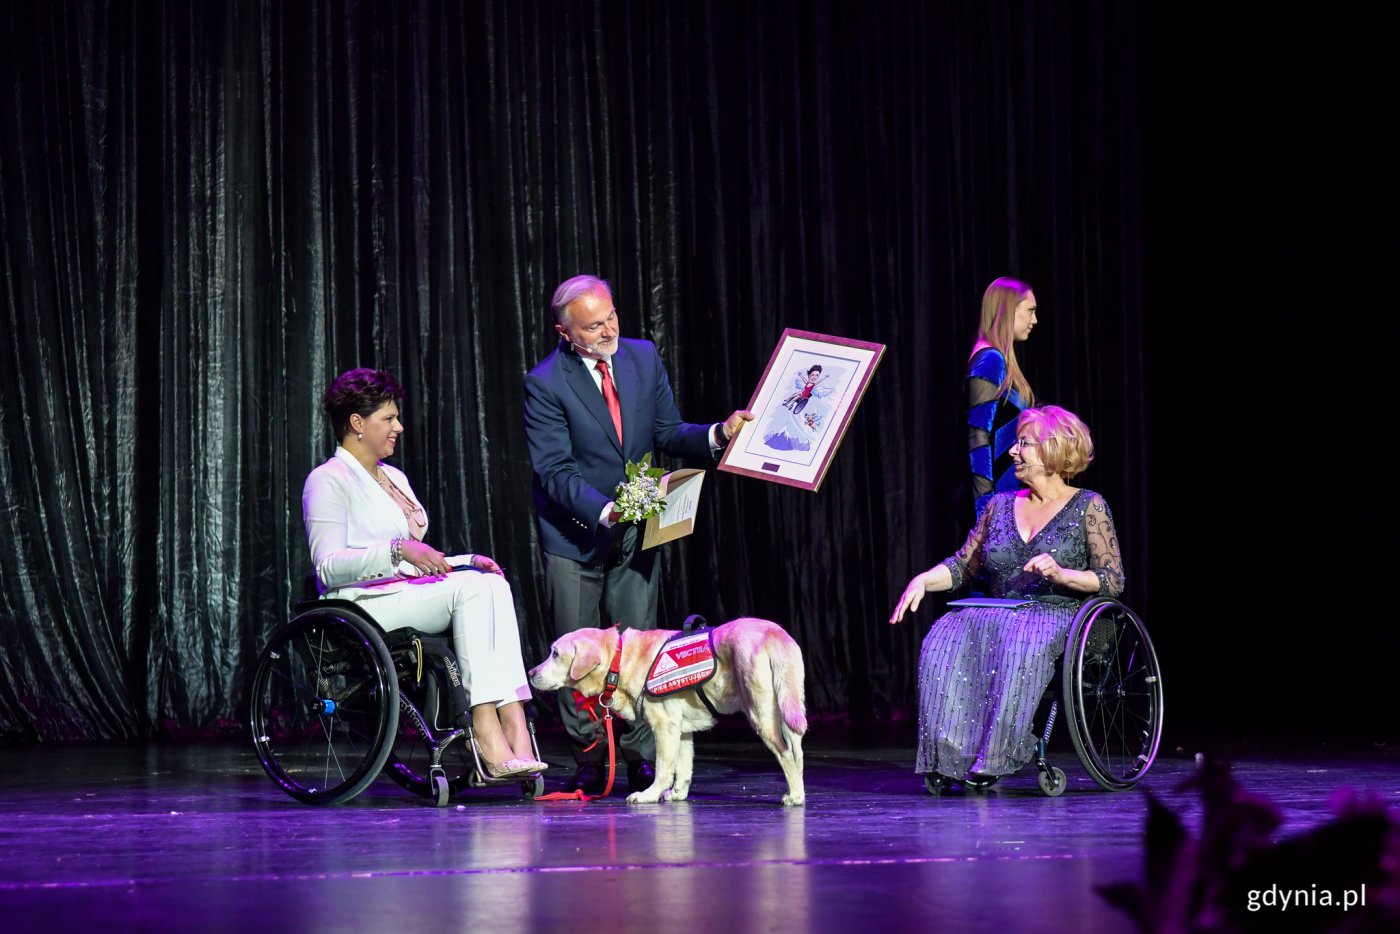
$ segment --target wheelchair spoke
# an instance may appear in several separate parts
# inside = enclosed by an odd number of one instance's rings
[[[339,765],[334,746],[331,727],[328,725],[330,718],[322,717],[322,725],[326,740],[326,754],[323,760],[324,764],[322,777],[323,785],[330,785],[330,768],[333,763],[339,770]],[[344,780],[344,773],[340,770],[340,779]]]
[[[1122,777],[1123,769],[1121,763],[1129,759],[1129,748],[1130,742],[1127,729],[1121,716],[1123,712],[1120,705],[1111,712],[1105,711],[1101,717],[1102,725],[1101,734],[1104,748],[1101,752],[1100,759],[1112,775]]]
[[[271,668],[269,672],[270,677],[285,683],[286,690],[295,697],[308,703],[315,693],[305,681],[297,679],[291,670],[291,660],[287,659],[283,661],[287,670],[277,667]]]

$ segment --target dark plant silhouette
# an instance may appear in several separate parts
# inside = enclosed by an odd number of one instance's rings
[[[1335,820],[1299,836],[1275,843],[1272,837],[1283,821],[1277,808],[1266,799],[1243,790],[1231,776],[1229,765],[1208,760],[1181,788],[1199,788],[1204,807],[1200,836],[1194,837],[1175,813],[1153,796],[1146,826],[1145,881],[1101,886],[1098,893],[1133,918],[1140,930],[1154,934],[1231,934],[1260,931],[1341,932],[1352,934],[1400,930],[1400,824],[1381,802],[1344,793],[1334,799]]]

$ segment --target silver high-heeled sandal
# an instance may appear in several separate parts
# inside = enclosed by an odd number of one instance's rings
[[[483,758],[482,762],[483,778],[492,781],[508,781],[534,774],[537,770],[535,761],[523,759],[513,759],[500,763],[493,763]]]

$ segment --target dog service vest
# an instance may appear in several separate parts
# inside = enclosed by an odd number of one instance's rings
[[[646,695],[661,698],[702,685],[713,677],[716,667],[711,636],[712,630],[706,629],[697,632],[679,633],[664,643],[653,661],[646,680]]]

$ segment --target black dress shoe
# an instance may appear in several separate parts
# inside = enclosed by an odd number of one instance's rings
[[[579,790],[590,796],[600,796],[605,789],[607,778],[606,768],[600,763],[594,762],[586,762],[580,764],[572,777],[566,784],[566,790],[570,791]]]
[[[632,760],[627,763],[627,772],[629,792],[633,793],[646,790],[653,784],[655,777],[655,771],[652,763],[646,760]]]

